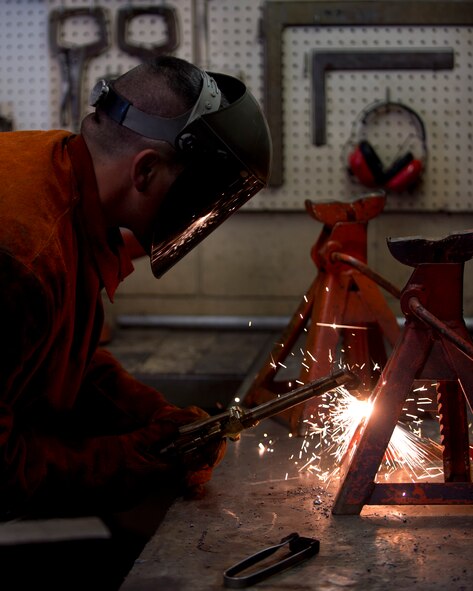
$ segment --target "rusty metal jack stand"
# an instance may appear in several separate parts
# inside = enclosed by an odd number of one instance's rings
[[[473,231],[451,235],[436,241],[418,238],[388,240],[389,250],[398,261],[416,268],[401,295],[401,308],[406,318],[405,326],[373,393],[373,409],[361,433],[332,510],[333,514],[359,514],[365,505],[473,504],[473,485],[471,481],[466,397],[471,410],[473,406],[473,345],[463,319],[462,312],[464,263],[473,256]],[[415,380],[425,380],[436,383],[440,433],[443,450],[444,482],[377,483],[375,478],[406,399],[410,394]]]
[[[307,332],[306,349],[302,363],[298,383],[304,383],[329,374],[339,357],[340,341],[342,361],[357,372],[365,388],[370,391],[374,385],[373,364],[383,366],[387,359],[385,340],[393,347],[399,335],[399,328],[395,317],[377,286],[381,285],[399,299],[400,291],[366,266],[367,254],[367,223],[384,209],[386,196],[382,193],[373,193],[350,202],[333,202],[313,203],[307,199],[305,206],[310,216],[324,224],[317,241],[310,252],[318,270],[318,274],[291,319],[281,337],[282,341],[275,346],[252,383],[245,397],[245,404],[250,406],[262,403],[290,390],[291,382],[275,379],[284,362],[295,346],[303,330]],[[288,422],[293,433],[301,434],[305,426],[303,422],[317,411],[319,402],[314,399],[278,417],[284,422]]]

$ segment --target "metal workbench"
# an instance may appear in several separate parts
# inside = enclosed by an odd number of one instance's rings
[[[176,499],[155,534],[149,541],[119,591],[144,591],[157,589],[204,591],[224,589],[223,572],[233,564],[262,549],[277,543],[292,532],[320,540],[320,553],[304,562],[255,585],[254,589],[277,590],[316,589],[326,591],[342,588],[385,591],[396,588],[423,590],[465,590],[473,588],[473,569],[471,565],[471,553],[473,546],[473,506],[389,506],[365,507],[360,516],[332,515],[331,508],[338,485],[337,480],[327,487],[312,474],[298,472],[300,464],[295,465],[303,439],[289,438],[287,428],[270,419],[244,433],[240,442],[229,442],[226,457],[216,469],[203,498],[196,500]],[[267,449],[261,456],[258,443],[264,444]]]

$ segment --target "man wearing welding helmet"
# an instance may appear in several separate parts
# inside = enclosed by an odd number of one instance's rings
[[[206,482],[223,453],[222,445],[209,447],[186,464],[160,456],[160,448],[175,437],[179,426],[205,416],[199,408],[180,409],[167,402],[160,393],[130,376],[109,353],[98,347],[103,320],[102,291],[111,299],[118,285],[132,269],[118,228],[130,229],[150,257],[153,274],[158,278],[264,186],[269,176],[271,145],[267,124],[259,106],[241,81],[222,74],[209,74],[180,59],[164,56],[140,65],[111,83],[100,81],[92,92],[91,103],[96,109],[84,119],[79,136],[65,131],[23,131],[0,134],[0,298],[2,354],[0,364],[0,509],[7,518],[42,505],[100,509],[131,498],[141,490],[175,479],[193,485]]]

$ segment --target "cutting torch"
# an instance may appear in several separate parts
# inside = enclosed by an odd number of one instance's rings
[[[242,431],[257,425],[262,421],[317,396],[341,386],[356,388],[359,380],[352,372],[346,369],[337,369],[327,376],[310,382],[268,401],[249,409],[245,409],[238,405],[231,406],[224,412],[181,426],[178,434],[172,442],[161,450],[161,454],[187,454],[198,450],[210,442],[220,439],[227,438],[234,441],[238,440]]]

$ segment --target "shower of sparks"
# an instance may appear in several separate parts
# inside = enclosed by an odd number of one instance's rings
[[[307,431],[299,451],[289,458],[298,473],[313,475],[326,485],[342,476],[342,465],[350,460],[357,446],[362,429],[373,409],[373,400],[358,398],[342,386],[320,396],[317,406],[317,412],[306,421]],[[437,386],[436,382],[415,388],[405,402],[402,421],[395,426],[376,478],[377,480],[396,481],[431,479],[443,477],[442,446],[422,434],[422,422],[437,407],[429,391]],[[282,369],[290,373],[295,361],[300,363],[299,368],[304,373],[309,372],[318,361],[311,352],[299,347],[300,359],[295,359],[294,351],[283,358],[276,359],[271,356],[271,366],[278,371]],[[276,442],[268,439],[266,433],[264,439],[257,445],[260,457],[273,452]],[[341,358],[336,360],[341,350],[328,350],[328,359],[331,366],[343,367],[344,363]],[[344,328],[354,330],[367,330],[366,326],[316,323],[331,328]],[[371,359],[372,373],[380,374],[383,368]],[[306,383],[301,374],[300,378],[289,382],[289,388]],[[356,365],[352,369],[363,370],[366,364]],[[291,362],[289,367],[282,362],[287,358]],[[291,478],[291,472],[286,472],[285,479]],[[279,343],[281,349],[285,348],[284,343]],[[352,337],[356,336],[356,332],[352,332]],[[473,445],[471,451],[473,459]]]
[[[335,446],[333,455],[336,461],[340,462],[344,457],[356,432],[361,424],[370,416],[372,409],[372,402],[368,400],[361,400],[352,395],[344,388],[340,387],[339,390],[340,395],[338,400],[330,411],[330,421],[333,425],[331,436],[331,440]],[[316,426],[313,432],[317,433],[318,428]]]
[[[308,432],[303,441],[298,457],[294,458],[298,472],[307,471],[313,473],[322,481],[327,483],[340,476],[340,463],[350,459],[355,449],[361,429],[373,410],[373,401],[366,399],[359,399],[342,386],[322,395],[317,417],[307,422]],[[423,421],[412,414],[412,424],[397,423],[377,475],[387,480],[395,478],[395,472],[404,471],[412,481],[431,478],[443,475],[441,446],[430,439],[422,437],[420,425]],[[429,400],[426,398],[418,402]]]
[[[443,471],[440,464],[442,457],[442,449],[440,445],[430,440],[426,441],[422,439],[420,432],[408,430],[404,425],[398,424],[395,429],[390,443],[386,451],[385,458],[385,465],[388,470],[385,474],[385,479],[388,479],[389,474],[398,468],[403,468],[413,481],[442,475]]]

